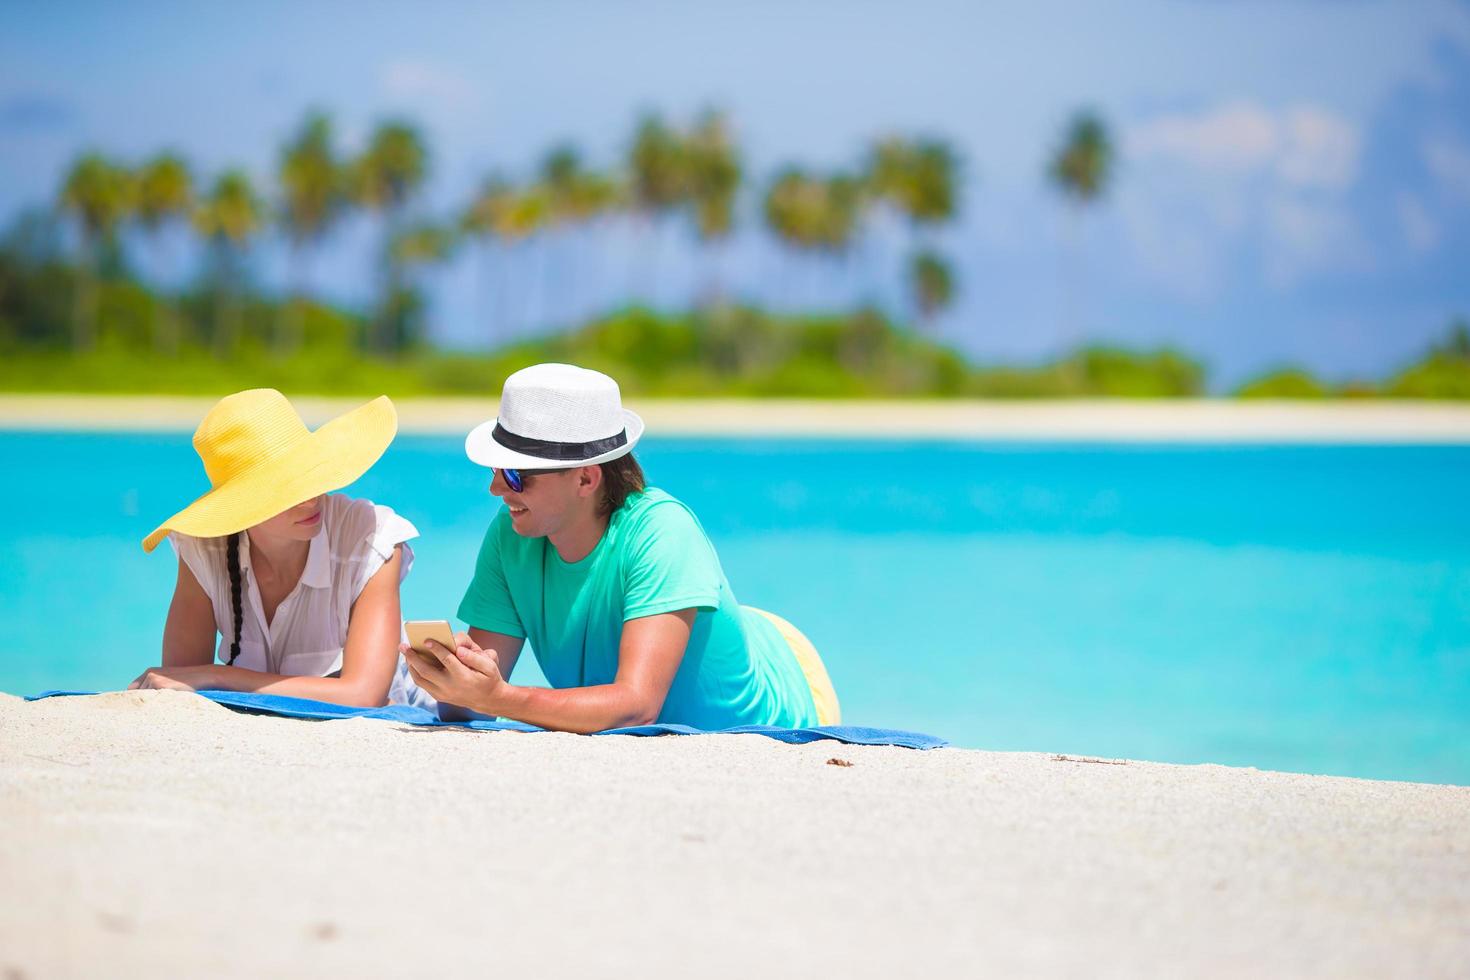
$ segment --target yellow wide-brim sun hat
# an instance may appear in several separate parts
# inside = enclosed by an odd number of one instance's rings
[[[273,389],[251,389],[224,397],[208,412],[193,436],[193,443],[213,487],[142,540],[143,550],[150,553],[171,530],[197,537],[218,537],[246,530],[314,497],[344,487],[362,476],[384,453],[397,433],[397,413],[385,395],[310,430],[284,395]]]

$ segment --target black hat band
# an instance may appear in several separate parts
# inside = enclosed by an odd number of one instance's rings
[[[497,422],[491,434],[494,441],[505,448],[527,455],[550,460],[571,461],[590,459],[626,445],[628,440],[625,428],[612,437],[581,443],[558,442],[525,437],[510,432]]]

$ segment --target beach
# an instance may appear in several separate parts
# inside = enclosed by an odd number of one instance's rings
[[[0,882],[0,975],[6,978],[344,975],[707,976],[1461,976],[1470,956],[1470,788],[1019,753],[847,746],[830,740],[797,747],[754,735],[642,738],[431,730],[372,720],[312,722],[240,714],[189,694],[162,690],[29,702],[0,694]]]
[[[644,416],[650,436],[888,437],[993,440],[1295,443],[1470,444],[1470,404],[1387,400],[1289,401],[1237,401],[1218,399],[1024,401],[936,400],[837,401],[810,399],[628,399],[628,405]],[[214,403],[215,398],[0,394],[0,427],[15,430],[191,431]],[[459,436],[496,413],[496,399],[395,399],[402,432]],[[364,402],[366,398],[292,398],[306,422],[313,426]]]

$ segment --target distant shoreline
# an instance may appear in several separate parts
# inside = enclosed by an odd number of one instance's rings
[[[1305,442],[1470,445],[1470,403],[1374,400],[1370,401],[1084,400],[1061,401],[725,399],[629,399],[628,405],[644,416],[652,436],[914,437],[983,441],[1173,442],[1278,443]],[[0,394],[0,431],[192,431],[214,398],[37,394]],[[493,399],[408,399],[397,399],[401,432],[417,434],[459,434],[495,414]],[[293,400],[311,426],[364,402],[363,398],[303,398]]]

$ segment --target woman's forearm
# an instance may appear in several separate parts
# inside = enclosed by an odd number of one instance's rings
[[[349,706],[373,707],[385,705],[391,683],[391,676],[387,684],[370,682],[359,678],[296,676],[273,674],[233,666],[217,665],[210,668],[209,687],[233,691],[263,693],[321,701]]]

